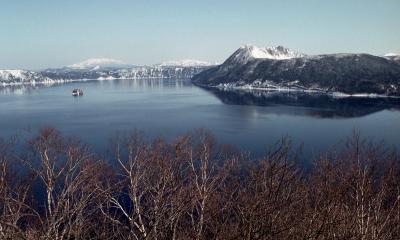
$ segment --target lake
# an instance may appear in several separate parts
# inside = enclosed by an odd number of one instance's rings
[[[220,143],[232,144],[243,150],[251,152],[254,157],[264,154],[267,146],[271,146],[284,136],[289,136],[296,147],[304,144],[304,156],[314,156],[321,152],[329,149],[351,135],[353,130],[361,131],[362,136],[385,142],[391,146],[400,147],[400,122],[399,99],[363,99],[335,98],[324,96],[289,93],[270,93],[259,91],[226,91],[200,88],[191,84],[190,80],[138,79],[136,80],[117,80],[76,82],[53,86],[4,88],[0,88],[0,137],[6,137],[28,131],[35,131],[39,128],[50,126],[58,128],[65,135],[78,137],[100,151],[108,144],[110,138],[118,133],[122,133],[135,129],[143,130],[149,138],[160,137],[171,139],[178,135],[197,128],[204,128],[211,131]],[[77,97],[70,96],[73,88],[82,88],[85,96]]]

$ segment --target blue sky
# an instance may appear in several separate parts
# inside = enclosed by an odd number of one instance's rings
[[[222,61],[240,46],[247,43],[263,46],[282,45],[309,54],[345,52],[362,52],[380,55],[389,52],[400,52],[400,0],[342,0],[328,1],[306,0],[302,1],[232,0],[199,0],[195,1],[161,0],[145,0],[139,1],[125,0],[0,0],[0,69],[9,68],[29,68],[33,69],[68,65],[92,57],[106,57],[118,59],[135,64],[154,64],[165,60],[194,59],[216,61]]]

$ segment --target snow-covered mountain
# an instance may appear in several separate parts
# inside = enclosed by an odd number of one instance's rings
[[[79,69],[87,69],[96,70],[102,68],[113,68],[117,69],[133,67],[135,65],[125,63],[120,60],[108,58],[91,58],[84,61],[67,66],[66,68]],[[191,59],[186,59],[182,60],[176,60],[161,62],[163,63],[153,65],[153,67],[204,67],[217,65],[217,63],[212,63],[210,62]]]
[[[400,54],[392,53],[388,53],[384,55],[385,58],[390,60],[395,61],[399,63],[400,63]]]
[[[0,70],[0,85],[11,85],[16,84],[33,83],[49,83],[53,80],[49,78],[40,73],[32,71],[26,70]]]
[[[198,85],[208,87],[248,89],[256,89],[272,91],[294,91],[328,93],[343,96],[372,96],[400,96],[400,64],[385,57],[374,56],[369,54],[353,54],[349,53],[316,55],[309,56],[294,52],[284,47],[268,48],[259,48],[247,45],[239,48],[221,65],[213,67],[194,76],[191,80]]]
[[[120,60],[113,59],[109,58],[91,58],[81,62],[73,64],[68,66],[68,68],[77,69],[92,69],[94,70],[102,68],[120,68],[129,66],[129,65]]]
[[[245,64],[251,60],[262,59],[271,59],[280,60],[296,58],[303,57],[306,55],[305,54],[299,53],[291,50],[282,46],[272,47],[259,47],[252,45],[244,45],[234,52],[225,62],[231,64]]]
[[[66,82],[84,80],[100,80],[123,79],[152,78],[165,78],[188,79],[211,66],[208,62],[192,60],[177,61],[173,61],[163,64],[159,64],[151,66],[139,66],[129,65],[114,59],[103,58],[99,59],[89,59],[82,62],[65,67],[56,69],[48,69],[36,72],[25,70],[0,70],[0,85],[6,85],[50,83]]]
[[[203,67],[217,65],[217,63],[213,63],[205,61],[196,60],[190,59],[184,59],[186,60],[174,61],[168,61],[162,62],[162,63],[158,65],[162,67],[168,66],[169,67],[173,66],[180,67]]]
[[[394,53],[388,53],[383,56],[385,57],[396,57],[400,56],[400,54]]]

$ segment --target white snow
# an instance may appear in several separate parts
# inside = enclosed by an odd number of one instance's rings
[[[100,77],[96,79],[98,80],[114,80],[118,79],[112,76],[108,76],[106,77]]]
[[[163,62],[158,66],[170,66],[189,67],[206,66],[210,66],[217,65],[217,63],[213,63],[205,61],[196,60],[190,59],[183,59],[185,60],[173,61],[167,61]]]
[[[134,79],[141,78],[190,78],[195,74],[203,70],[202,66],[206,64],[206,62],[192,61],[184,61],[181,66],[163,67],[159,65],[147,66],[139,66],[127,65],[113,69],[102,69],[99,64],[103,65],[113,63],[119,63],[122,61],[114,60],[110,61],[107,58],[107,61],[100,59],[90,59],[81,63],[72,65],[67,69],[48,69],[44,71],[14,70],[0,70],[0,87],[4,86],[33,84],[45,84],[89,80],[88,77],[92,80]],[[71,77],[68,71],[77,71],[74,69],[79,69],[83,72],[75,74]],[[84,74],[90,71],[91,74]],[[197,66],[195,67],[188,67],[190,66]],[[187,71],[183,71],[187,68]],[[177,64],[178,62],[173,63]]]
[[[25,70],[0,70],[0,86],[6,87],[4,86],[24,85],[28,84],[32,85],[39,84],[52,84],[60,82],[64,82],[66,80],[54,80],[47,77],[45,77],[39,73],[31,71]]]
[[[246,63],[250,60],[255,59],[270,59],[281,60],[295,58],[305,57],[307,55],[300,53],[296,52],[282,46],[272,47],[259,47],[252,45],[247,44],[239,48],[230,59],[233,57],[234,61],[240,63]]]
[[[393,57],[400,56],[400,54],[394,53],[388,53],[383,56],[385,57]]]
[[[124,65],[126,65],[123,61],[109,58],[91,58],[84,61],[70,65],[67,67],[78,69],[86,69],[93,68],[98,69],[101,67],[116,67]]]
[[[35,81],[39,81],[43,79],[45,81],[50,80],[47,78],[43,78],[42,75],[32,71],[24,70],[0,70],[0,82],[4,83],[17,82]]]
[[[384,55],[385,58],[389,60],[396,61],[400,61],[400,54],[392,53],[388,53]]]
[[[23,78],[24,74],[25,76],[26,71],[22,70],[0,70],[0,79],[7,79],[12,77],[17,78]]]
[[[221,83],[215,86],[211,86],[219,89],[228,90],[232,89],[232,90],[236,89],[241,90],[255,90],[273,92],[297,92],[308,93],[325,94],[331,96],[335,98],[345,98],[349,97],[360,98],[400,98],[396,96],[390,96],[382,94],[368,93],[357,93],[351,94],[340,92],[328,92],[327,89],[315,88],[307,88],[299,86],[292,86],[296,85],[296,81],[290,82],[286,85],[282,85],[269,81],[259,82],[261,81],[255,81],[252,83],[237,82],[231,83]]]

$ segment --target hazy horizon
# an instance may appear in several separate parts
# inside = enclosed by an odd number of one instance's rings
[[[338,1],[332,2],[310,1],[305,2],[295,1],[225,1],[214,2],[209,0],[200,2],[176,1],[153,1],[149,2],[127,1],[63,1],[8,1],[2,4],[2,13],[0,17],[0,26],[3,35],[0,39],[0,69],[38,69],[67,66],[91,58],[110,58],[137,65],[149,65],[171,60],[193,59],[214,62],[221,62],[242,45],[249,44],[260,46],[274,46],[281,45],[306,54],[353,53],[367,53],[375,55],[381,55],[391,52],[400,53],[400,32],[397,28],[400,24],[400,1],[391,0],[379,1]]]

